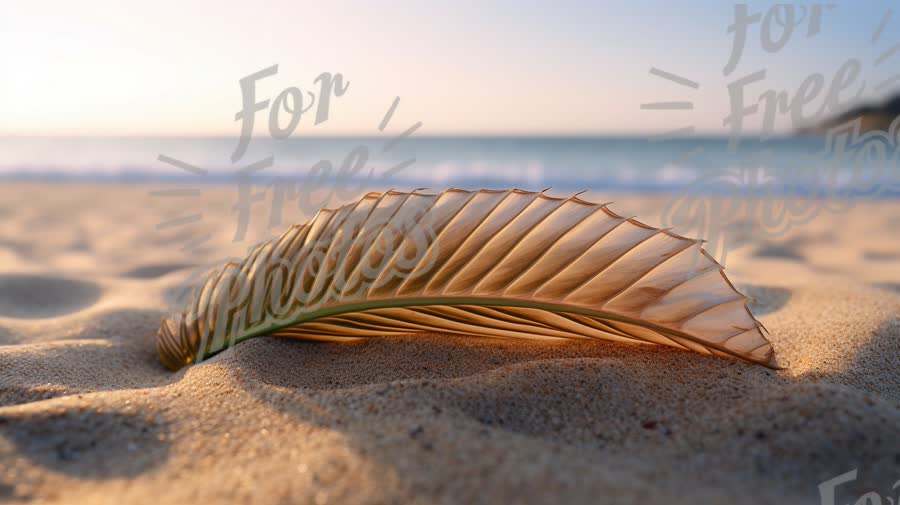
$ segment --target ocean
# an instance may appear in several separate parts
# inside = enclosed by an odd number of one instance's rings
[[[895,198],[900,196],[897,141],[886,136],[868,139],[807,137],[744,138],[735,147],[728,137],[693,137],[661,141],[639,137],[386,137],[254,138],[243,158],[231,162],[237,138],[0,137],[0,180],[56,182],[157,182],[224,183],[240,175],[255,183],[270,184],[284,178],[311,182],[347,179],[385,188],[518,188],[534,190],[552,187],[561,191],[594,190],[730,192],[761,192],[802,196]]]

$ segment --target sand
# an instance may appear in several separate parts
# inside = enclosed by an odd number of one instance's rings
[[[149,196],[156,187],[3,184],[0,201],[0,501],[54,503],[654,503],[820,503],[819,483],[856,469],[856,478],[838,486],[837,503],[851,503],[868,491],[896,501],[900,476],[900,208],[896,202],[858,203],[845,213],[825,213],[781,238],[757,242],[729,254],[726,271],[739,288],[758,299],[752,308],[769,330],[782,371],[671,349],[598,342],[542,342],[431,335],[376,339],[355,343],[312,343],[258,337],[200,365],[173,374],[159,366],[154,347],[156,328],[196,265],[243,253],[253,240],[304,218],[286,205],[281,224],[268,231],[271,215],[263,205],[255,212],[246,241],[234,242],[236,189],[205,187],[199,198]],[[613,209],[657,225],[666,197],[591,194],[590,199],[620,201]],[[194,212],[203,218],[186,226],[156,225]],[[212,238],[191,252],[181,247],[206,233]]]

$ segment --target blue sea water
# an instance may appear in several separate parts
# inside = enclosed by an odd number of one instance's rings
[[[187,181],[194,184],[227,182],[235,178],[242,168],[270,158],[272,163],[246,176],[263,185],[282,179],[319,181],[343,178],[368,182],[372,187],[421,188],[441,189],[446,187],[543,189],[551,186],[562,191],[596,190],[667,191],[687,190],[725,192],[737,189],[808,195],[852,194],[892,198],[900,195],[900,174],[896,139],[875,139],[871,147],[858,143],[838,148],[821,137],[781,137],[766,139],[742,138],[736,146],[727,137],[697,137],[660,141],[639,137],[367,137],[291,138],[285,139],[253,138],[245,155],[233,163],[231,158],[237,144],[237,138],[0,137],[0,180],[123,182]]]

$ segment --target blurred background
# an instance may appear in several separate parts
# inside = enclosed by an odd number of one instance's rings
[[[3,181],[230,184],[235,181],[274,189],[290,178],[293,184],[386,188],[514,187],[575,192],[582,190],[731,195],[763,194],[780,198],[894,198],[899,195],[895,119],[900,111],[900,39],[891,2],[796,3],[620,2],[569,1],[524,6],[521,2],[319,2],[275,1],[229,4],[202,0],[190,2],[23,2],[5,5],[0,20],[0,63],[8,76],[0,81],[0,177]],[[239,150],[243,127],[253,137]]]

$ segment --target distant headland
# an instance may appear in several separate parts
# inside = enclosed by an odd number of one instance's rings
[[[835,117],[826,120],[817,125],[798,129],[798,134],[823,134],[829,129],[852,120],[861,119],[860,125],[861,131],[874,131],[879,130],[888,131],[893,121],[900,116],[900,92],[883,102],[875,104],[869,103],[854,107]]]

